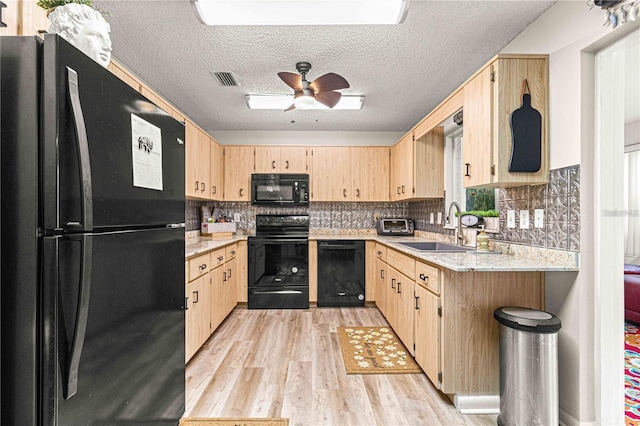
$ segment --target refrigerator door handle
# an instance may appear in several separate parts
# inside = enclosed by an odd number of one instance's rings
[[[65,225],[65,230],[70,231],[93,231],[93,203],[92,190],[91,169],[89,152],[88,139],[80,100],[78,84],[78,76],[76,71],[67,66],[69,96],[73,115],[73,121],[76,132],[77,148],[79,163],[80,180],[82,196],[82,223],[70,222]]]
[[[75,395],[77,391],[78,373],[85,337],[88,319],[92,264],[92,235],[72,236],[73,239],[79,238],[82,245],[82,253],[80,261],[80,278],[78,296],[78,304],[75,321],[75,325],[69,360],[66,373],[66,377],[63,386],[63,396],[66,401]]]

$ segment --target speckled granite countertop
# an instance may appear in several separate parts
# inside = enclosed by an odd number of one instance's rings
[[[458,272],[479,271],[502,271],[506,272],[513,271],[570,272],[579,270],[579,254],[574,252],[547,249],[495,242],[496,250],[503,254],[466,252],[446,253],[432,253],[415,250],[398,243],[405,242],[428,241],[447,241],[447,237],[443,235],[436,235],[432,238],[428,235],[420,235],[416,237],[390,237],[377,235],[375,231],[333,230],[331,232],[310,230],[309,240],[366,240],[375,241],[420,260]],[[234,235],[231,239],[210,241],[198,241],[197,237],[187,238],[187,243],[185,249],[185,257],[189,258],[241,240],[246,240],[249,235]]]
[[[185,245],[185,258],[188,259],[198,255],[233,243],[237,241],[247,240],[247,235],[234,235],[231,239],[217,240],[196,240],[188,241]]]

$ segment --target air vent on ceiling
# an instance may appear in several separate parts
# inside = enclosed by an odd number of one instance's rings
[[[221,86],[226,87],[240,86],[236,78],[233,74],[232,72],[213,72],[213,74],[216,78]]]

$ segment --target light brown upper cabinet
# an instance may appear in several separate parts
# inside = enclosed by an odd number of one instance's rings
[[[463,161],[464,183],[466,187],[500,187],[547,183],[549,179],[548,110],[548,57],[544,55],[499,55],[470,79],[464,87]],[[526,78],[531,98],[531,106],[541,114],[541,166],[539,171],[526,173],[509,173],[512,149],[512,137],[510,119],[512,112],[522,106],[522,85]]]
[[[0,27],[0,36],[9,35],[21,35],[25,36],[36,35],[40,35],[48,30],[50,23],[47,17],[45,10],[37,6],[36,0],[4,0],[3,2],[6,7],[2,7],[2,21],[7,27]]]
[[[210,178],[210,157],[211,141],[208,135],[201,130],[194,124],[188,120],[185,121],[185,144],[186,148],[185,181],[185,195],[187,198],[204,199],[209,199],[211,191]]]
[[[209,196],[210,199],[222,202],[224,193],[224,148],[213,139],[211,139],[210,152],[211,152],[210,161],[210,184],[211,190]]]
[[[309,148],[305,147],[290,146],[284,146],[280,147],[274,146],[255,146],[255,173],[308,173],[308,165],[307,161]]]
[[[252,173],[254,173],[254,146],[224,146],[224,201],[250,201],[251,197],[250,182]]]
[[[347,202],[362,201],[388,201],[389,147],[368,147],[311,147],[311,201],[343,201]]]
[[[401,139],[391,150],[391,167],[390,196],[392,201],[416,199],[442,198],[444,190],[444,133],[442,127],[437,126],[418,138],[414,138],[415,132],[410,132]]]

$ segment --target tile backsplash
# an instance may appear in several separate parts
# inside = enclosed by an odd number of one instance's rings
[[[577,252],[580,250],[580,166],[574,166],[552,170],[550,174],[550,183],[545,185],[527,186],[499,189],[500,228],[498,233],[490,235],[493,240],[543,248],[565,250]],[[434,219],[441,211],[443,223],[447,212],[443,199],[394,203],[390,202],[370,203],[314,202],[308,207],[289,208],[252,206],[247,202],[200,202],[188,200],[186,204],[186,231],[198,230],[200,226],[200,206],[205,205],[220,208],[220,213],[232,219],[235,214],[239,214],[238,228],[250,232],[255,229],[255,214],[309,214],[312,228],[370,229],[375,227],[374,215],[377,214],[381,217],[407,217],[415,219],[415,229],[442,234],[453,235],[453,230],[443,229],[442,224],[430,224],[430,214],[434,213]],[[520,229],[519,214],[516,214],[516,228],[507,228],[507,210],[529,210],[530,224],[529,229]],[[544,228],[533,228],[534,209],[544,209]]]

